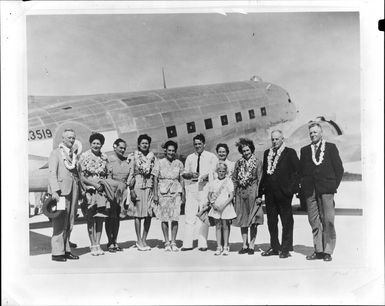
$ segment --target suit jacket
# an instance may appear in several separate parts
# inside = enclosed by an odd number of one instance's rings
[[[336,145],[332,143],[326,142],[323,161],[320,165],[316,166],[312,160],[311,144],[301,148],[300,162],[301,174],[301,188],[305,196],[311,196],[314,190],[315,190],[317,194],[329,194],[336,193],[344,172],[344,169]]]
[[[48,189],[48,193],[51,193],[60,191],[61,196],[69,195],[71,193],[72,189],[73,182],[74,180],[78,182],[78,175],[76,166],[75,169],[70,171],[65,167],[61,151],[58,147],[51,152],[49,159],[49,168]]]
[[[277,163],[276,169],[272,175],[267,174],[268,162],[268,157],[269,149],[264,152],[263,165],[263,173],[261,182],[260,187],[260,195],[273,192],[279,190],[287,197],[291,197],[298,192],[299,188],[299,160],[297,154],[295,150],[291,148],[285,147]]]

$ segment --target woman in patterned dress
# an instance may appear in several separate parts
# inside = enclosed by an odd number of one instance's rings
[[[254,254],[254,246],[257,233],[257,228],[259,224],[263,224],[263,211],[261,206],[262,202],[261,198],[258,195],[258,190],[262,174],[262,162],[253,154],[255,150],[254,144],[251,140],[244,138],[240,138],[237,144],[238,150],[242,156],[236,163],[233,174],[233,181],[235,189],[235,197],[234,206],[237,217],[232,224],[241,228],[241,233],[243,242],[243,246],[239,253],[240,254]],[[248,230],[250,227],[250,245],[248,242]]]
[[[158,203],[158,198],[157,185],[154,178],[158,175],[158,161],[153,152],[149,152],[151,141],[151,137],[146,134],[143,134],[139,136],[137,141],[138,149],[129,155],[127,159],[133,162],[133,177],[135,180],[135,184],[133,189],[131,192],[131,197],[135,206],[133,214],[137,239],[136,246],[139,251],[146,251],[151,250],[146,241],[153,215],[153,205]],[[143,225],[143,233],[142,230],[142,220],[144,220]]]
[[[156,207],[155,212],[156,217],[160,220],[165,242],[165,251],[173,251],[175,252],[179,250],[176,245],[176,238],[178,230],[178,222],[180,214],[181,205],[185,200],[184,183],[182,178],[182,174],[184,169],[182,162],[175,157],[178,146],[175,142],[170,140],[165,143],[164,147],[166,156],[163,159],[159,160],[159,174],[157,178],[158,182],[158,187],[159,205]],[[169,239],[169,222],[171,222],[171,242]]]
[[[111,203],[111,207],[108,212],[108,216],[105,220],[105,228],[108,240],[107,248],[109,252],[123,251],[117,243],[117,238],[120,225],[120,215],[122,212],[121,208],[128,197],[127,190],[133,182],[132,178],[133,174],[133,163],[129,162],[124,155],[126,148],[126,143],[123,139],[119,138],[113,143],[114,155],[109,156],[107,165],[108,175],[108,179],[113,179],[117,184],[114,200]]]
[[[104,218],[107,217],[106,212],[106,208],[109,208],[109,202],[106,195],[104,187],[101,181],[107,177],[107,157],[101,150],[105,140],[104,136],[99,133],[92,133],[89,139],[90,149],[80,155],[79,166],[79,170],[83,192],[82,193],[82,204],[81,206],[83,214],[87,221],[87,225],[88,233],[91,244],[90,248],[92,256],[103,255],[104,253],[100,246],[100,241],[102,233],[103,223]]]

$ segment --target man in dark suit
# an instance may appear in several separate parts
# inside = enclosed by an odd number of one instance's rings
[[[260,188],[260,194],[264,194],[268,221],[268,227],[270,235],[270,249],[260,254],[264,256],[279,255],[280,258],[286,258],[290,256],[290,251],[293,251],[293,226],[294,222],[291,204],[293,195],[298,192],[299,180],[299,160],[295,150],[285,146],[282,131],[276,130],[271,133],[272,147],[264,152],[263,165],[263,173]],[[278,237],[278,216],[280,216],[282,227],[282,245],[280,245]]]
[[[344,171],[337,147],[332,143],[326,142],[322,137],[322,128],[320,124],[312,121],[309,125],[309,135],[311,140],[311,144],[301,148],[300,162],[301,174],[301,188],[306,199],[309,223],[312,229],[314,245],[315,250],[313,254],[306,257],[307,260],[322,259],[325,261],[331,261],[336,242],[336,234],[334,225],[335,209],[334,197],[342,178]]]

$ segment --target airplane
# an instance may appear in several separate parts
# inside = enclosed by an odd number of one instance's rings
[[[200,132],[206,136],[206,149],[213,152],[219,142],[227,143],[230,148],[229,160],[235,160],[240,157],[235,145],[239,137],[248,137],[254,140],[257,154],[261,156],[261,152],[269,146],[269,130],[295,120],[298,111],[287,91],[277,85],[265,81],[254,75],[250,80],[226,83],[213,84],[125,93],[101,94],[81,96],[28,96],[29,130],[29,192],[43,192],[47,190],[48,178],[48,167],[47,162],[50,151],[61,142],[62,131],[67,128],[73,128],[84,152],[89,148],[88,138],[94,130],[101,133],[107,138],[102,149],[107,154],[113,151],[112,144],[119,137],[127,141],[127,153],[137,149],[137,137],[141,134],[147,134],[152,137],[151,150],[159,157],[165,152],[161,145],[170,139],[178,143],[178,158],[183,160],[193,151],[192,138]],[[307,123],[293,133],[296,145],[308,138]],[[333,136],[338,135],[341,130],[336,123],[323,119],[321,124],[332,128],[326,129],[328,135]]]

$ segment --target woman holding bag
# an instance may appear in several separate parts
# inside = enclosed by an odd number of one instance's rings
[[[254,253],[254,246],[256,238],[258,225],[263,224],[264,219],[262,207],[262,201],[258,194],[258,190],[262,175],[262,162],[254,155],[255,147],[252,140],[245,138],[240,138],[238,143],[236,144],[239,152],[243,156],[236,162],[232,178],[235,189],[235,198],[234,205],[237,217],[232,224],[241,228],[241,232],[243,243],[243,248],[237,253],[253,255]],[[248,242],[248,234],[250,228],[250,245]]]

